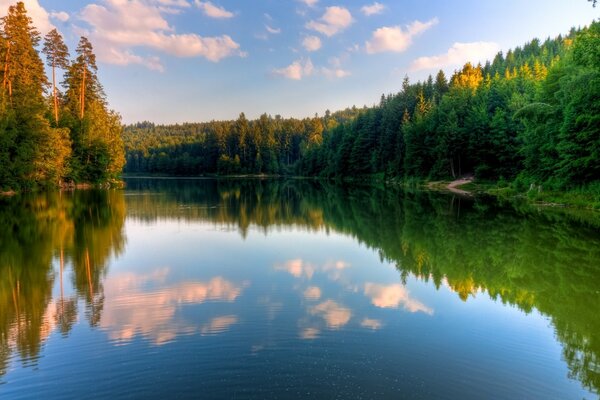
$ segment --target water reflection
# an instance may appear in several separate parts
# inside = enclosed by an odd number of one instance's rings
[[[85,304],[85,316],[91,326],[95,326],[100,321],[104,302],[103,279],[109,258],[121,253],[125,245],[125,238],[122,232],[125,216],[125,202],[121,193],[102,191],[89,191],[74,193],[52,193],[20,197],[16,199],[0,199],[0,344],[0,374],[5,374],[9,357],[16,351],[25,365],[35,365],[40,353],[41,347],[48,335],[57,327],[64,336],[68,335],[78,317],[76,299],[82,299]],[[73,286],[77,289],[74,295],[64,296],[65,269],[67,265],[72,272]],[[56,279],[60,280],[60,294],[53,299],[52,288]],[[53,267],[53,260],[59,259],[60,269],[57,277]]]
[[[154,181],[134,180],[128,183],[130,188],[148,194],[129,198],[129,216],[147,222],[164,219],[176,219],[206,221],[238,230],[244,238],[252,227],[265,233],[290,228],[312,231],[336,231],[353,237],[361,243],[378,251],[382,260],[395,263],[403,282],[411,275],[440,287],[446,285],[465,301],[481,292],[506,304],[513,304],[527,313],[535,309],[550,317],[572,376],[592,390],[600,389],[600,315],[598,311],[600,272],[600,217],[588,214],[581,215],[569,211],[540,213],[526,206],[499,205],[487,200],[466,201],[431,193],[405,192],[368,187],[337,186],[307,181],[264,181],[260,180],[183,182],[164,180]],[[378,307],[391,307],[432,315],[435,311],[418,299],[414,299],[403,285],[385,285],[366,283],[361,290]],[[322,317],[331,329],[346,325],[353,311],[329,299],[310,309],[309,314]],[[285,271],[297,278],[311,280],[315,273],[324,269],[298,258],[276,264],[275,269]],[[319,287],[304,288],[303,295],[307,300],[323,300]],[[314,326],[301,327],[300,337],[310,339],[318,337],[320,329]],[[365,317],[359,324],[365,328],[378,329],[384,324],[376,319]],[[158,197],[149,194],[167,193]],[[337,270],[329,265],[330,273]]]
[[[215,273],[202,278],[180,275],[168,266],[144,271],[113,269],[126,247],[125,220],[147,227],[161,221],[208,223],[219,229],[237,230],[244,239],[254,230],[271,236],[281,231],[338,232],[356,239],[359,243],[377,251],[381,259],[396,265],[400,282],[383,282],[361,274],[361,266],[345,260],[312,260],[288,254],[265,267],[265,280],[272,273],[288,279],[300,302],[299,311],[288,316],[298,338],[313,344],[327,333],[337,334],[352,327],[374,332],[387,329],[388,321],[375,311],[379,309],[433,318],[438,310],[427,300],[400,283],[412,277],[451,289],[464,302],[482,294],[530,313],[534,309],[549,317],[572,376],[592,391],[600,389],[600,321],[598,284],[600,280],[600,239],[597,224],[577,222],[577,217],[506,207],[484,201],[458,202],[447,196],[363,187],[345,187],[305,181],[218,181],[130,180],[127,191],[92,191],[19,197],[0,200],[0,381],[15,355],[26,365],[35,365],[50,334],[55,331],[66,337],[79,322],[105,333],[112,344],[125,345],[140,337],[154,346],[163,346],[185,335],[212,336],[241,329],[251,318],[244,314],[244,296],[262,283]],[[281,319],[290,302],[262,291],[258,301],[270,322]],[[266,349],[272,342],[267,335],[251,348],[253,355]],[[200,314],[198,306],[228,305]]]
[[[233,302],[241,294],[243,287],[228,281],[221,277],[216,277],[206,282],[185,282],[174,285],[166,284],[169,269],[161,269],[147,275],[125,274],[118,274],[108,277],[105,282],[105,294],[108,299],[100,325],[101,328],[107,331],[110,339],[125,345],[138,335],[150,340],[156,345],[161,345],[169,342],[182,334],[192,334],[197,332],[212,333],[223,331],[235,322],[230,316],[216,318],[201,327],[196,326],[194,322],[182,320],[177,314],[177,310],[183,305],[199,304],[209,301]],[[161,287],[156,290],[144,289],[149,284]]]

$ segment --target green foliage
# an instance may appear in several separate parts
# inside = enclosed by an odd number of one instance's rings
[[[96,76],[97,69],[92,47],[87,39],[82,38],[77,49],[77,58],[71,64],[68,60],[68,50],[57,30],[50,31],[44,41],[43,52],[47,57],[47,65],[52,68],[52,94],[45,96],[48,80],[44,71],[44,65],[36,49],[41,39],[26,11],[22,1],[9,8],[0,25],[0,59],[3,63],[0,72],[2,83],[0,94],[0,182],[0,189],[26,189],[43,186],[57,186],[66,181],[100,183],[116,178],[120,173],[125,162],[120,116],[107,109],[102,88]],[[59,96],[56,87],[56,68],[66,69],[65,96]]]
[[[600,22],[594,22],[587,28],[571,31],[568,35],[542,41],[535,39],[504,54],[500,53],[484,66],[468,64],[454,73],[448,82],[443,71],[425,81],[413,84],[405,77],[400,93],[381,96],[379,104],[370,108],[352,109],[301,120],[274,118],[266,114],[251,122],[242,113],[237,121],[214,121],[209,123],[162,126],[146,123],[129,126],[125,132],[126,154],[125,172],[188,175],[243,173],[291,174],[339,179],[368,179],[375,174],[389,180],[448,179],[470,174],[487,181],[515,182],[513,187],[525,191],[532,185],[561,190],[580,189],[600,178]]]

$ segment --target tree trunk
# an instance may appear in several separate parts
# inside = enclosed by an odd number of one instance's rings
[[[6,89],[8,85],[8,75],[9,69],[10,51],[11,47],[9,41],[7,45],[7,50],[5,58],[4,72],[3,83],[3,89],[7,90]]]
[[[86,67],[84,66],[83,70],[83,74],[81,90],[80,107],[81,107],[80,112],[80,117],[82,120],[84,116],[85,104],[85,95],[86,75]]]
[[[55,67],[54,62],[52,68],[53,89],[54,107],[54,112],[56,125],[58,128],[58,101],[57,97],[56,80]]]

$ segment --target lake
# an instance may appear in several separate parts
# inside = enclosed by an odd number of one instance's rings
[[[0,198],[0,399],[321,398],[596,399],[600,388],[600,230],[597,217],[500,203],[487,199],[468,199],[440,193],[330,184],[304,180],[220,180],[128,179],[126,190],[51,193]]]

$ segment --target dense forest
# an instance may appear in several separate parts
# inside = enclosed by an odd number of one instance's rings
[[[75,58],[71,60],[68,49],[56,28],[47,33],[43,39],[28,16],[23,1],[9,7],[7,15],[0,20],[0,77],[2,84],[0,95],[0,190],[12,190],[62,186],[73,183],[104,183],[118,177],[125,162],[121,123],[119,115],[109,110],[103,89],[98,79],[96,60],[91,43],[82,36],[76,49]],[[47,78],[43,61],[38,50],[40,46],[52,75],[51,81]],[[64,72],[64,80],[59,84],[57,76],[60,71]]]
[[[533,184],[554,190],[569,190],[582,187],[598,192],[600,170],[600,23],[594,22],[589,27],[571,30],[568,35],[542,41],[535,39],[521,47],[501,53],[484,65],[467,64],[448,79],[442,71],[425,81],[411,84],[406,77],[400,93],[382,96],[378,105],[299,120],[262,115],[258,120],[248,121],[243,113],[236,121],[214,121],[209,123],[162,126],[145,122],[125,127],[125,141],[127,154],[126,173],[158,173],[174,175],[230,174],[243,173],[290,174],[340,179],[377,176],[384,179],[443,179],[472,174],[481,179],[510,183],[519,190],[527,189]]]

